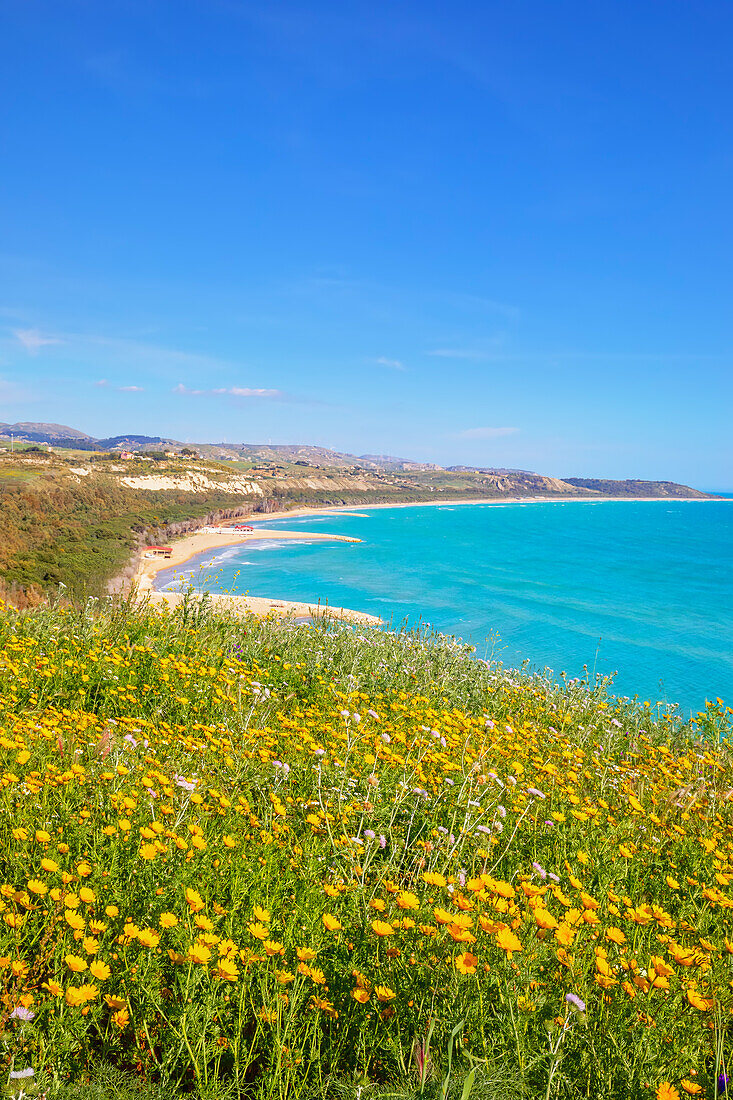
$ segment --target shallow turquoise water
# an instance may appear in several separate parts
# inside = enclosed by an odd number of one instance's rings
[[[217,582],[206,584],[211,590],[232,589],[285,600],[321,601],[378,615],[394,626],[420,621],[474,643],[480,656],[496,656],[513,666],[528,658],[534,666],[582,676],[583,666],[605,674],[617,671],[616,690],[620,694],[679,703],[685,710],[701,708],[706,698],[721,696],[733,705],[733,502],[623,502],[619,501],[360,509],[367,517],[345,514],[258,524],[265,528],[342,533],[363,539],[361,544],[314,542],[252,543],[217,553]],[[212,560],[211,552],[185,566],[186,573],[200,574],[201,565]],[[159,587],[172,583],[171,570],[159,574]]]

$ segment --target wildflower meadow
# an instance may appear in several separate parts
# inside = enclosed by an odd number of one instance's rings
[[[175,613],[93,601],[80,609],[0,610],[0,1025],[1,1087],[15,1095],[61,1095],[106,1071],[125,1074],[142,1096],[353,1097],[619,1098],[717,1097],[726,1093],[733,998],[733,769],[727,741],[731,712],[716,700],[691,721],[635,701],[618,701],[606,682],[570,682],[478,661],[468,648],[446,638],[228,617],[187,601]]]

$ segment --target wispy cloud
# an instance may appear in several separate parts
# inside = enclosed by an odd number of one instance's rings
[[[37,354],[40,349],[46,346],[62,344],[64,341],[60,338],[55,336],[45,335],[35,328],[27,329],[13,329],[13,335],[28,352],[33,355]]]
[[[107,379],[100,379],[93,383],[97,387],[102,387],[100,388],[108,387],[110,384]]]
[[[508,436],[518,433],[519,429],[515,427],[478,427],[474,428],[466,429],[456,433],[457,438],[468,439],[490,439]]]
[[[119,386],[117,391],[122,392],[137,393],[144,392],[144,388],[139,386],[133,385]]]
[[[279,389],[263,388],[254,388],[238,386],[224,387],[209,389],[192,389],[180,383],[173,388],[173,393],[189,396],[228,396],[237,398],[281,400],[285,399],[287,395]]]
[[[376,364],[387,368],[399,371],[405,371],[408,369],[402,361],[381,356],[372,361]]]

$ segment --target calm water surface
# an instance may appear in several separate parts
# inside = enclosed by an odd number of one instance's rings
[[[581,676],[584,665],[603,674],[617,671],[616,690],[621,694],[679,703],[685,710],[701,708],[706,698],[723,697],[733,706],[733,502],[625,502],[619,501],[359,509],[366,517],[344,514],[264,523],[259,526],[355,535],[362,544],[311,542],[259,542],[226,550],[216,554],[216,582],[206,584],[212,590],[232,589],[284,600],[321,601],[378,615],[394,626],[422,622],[475,644],[480,657],[493,655],[513,666],[528,658],[534,666]],[[187,574],[211,576],[211,551],[183,567]],[[159,588],[174,583],[171,570],[159,574]]]

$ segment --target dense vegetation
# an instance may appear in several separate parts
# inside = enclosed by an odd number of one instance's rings
[[[135,1083],[149,1096],[361,1098],[640,1098],[719,1095],[727,1071],[732,1001],[733,766],[726,741],[731,712],[716,702],[689,724],[613,698],[606,683],[556,683],[475,660],[468,648],[445,639],[283,623],[231,620],[187,602],[173,616],[94,600],[79,611],[52,609],[0,614],[0,808],[5,842],[0,857],[0,1041],[15,1090],[34,1080],[50,1097],[129,1095]],[[130,1088],[82,1089],[87,1077],[107,1081],[126,1073]]]
[[[75,594],[101,595],[108,580],[123,569],[141,540],[149,533],[151,541],[174,532],[176,525],[183,531],[192,518],[195,526],[221,509],[228,511],[247,505],[246,498],[233,499],[230,493],[142,492],[129,489],[111,478],[90,478],[79,483],[66,479],[37,476],[16,485],[5,481],[0,494],[0,574],[7,594],[16,591],[27,594],[57,592],[61,584]]]

